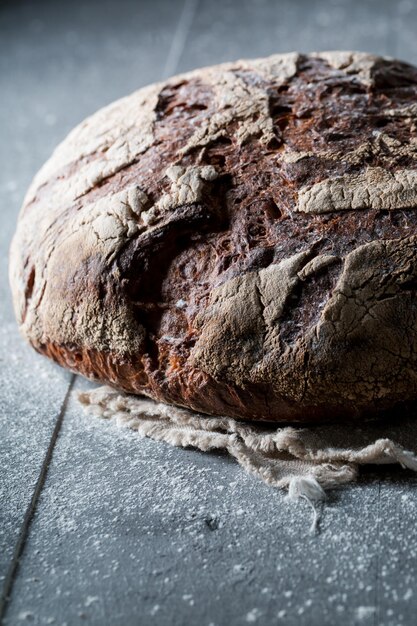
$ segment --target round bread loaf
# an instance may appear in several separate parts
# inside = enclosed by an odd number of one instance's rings
[[[395,408],[414,407],[417,396],[417,131],[417,69],[399,61],[360,53],[336,52],[305,55],[295,53],[222,65],[188,73],[141,90],[99,111],[71,132],[36,177],[26,196],[11,249],[10,272],[16,313],[21,330],[35,349],[74,371],[127,391],[211,414],[221,414],[243,419],[303,422],[385,414]]]

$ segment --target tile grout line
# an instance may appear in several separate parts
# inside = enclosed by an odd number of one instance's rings
[[[167,60],[163,69],[161,79],[164,80],[168,78],[174,74],[177,68],[185,46],[186,40],[196,12],[199,0],[185,0],[183,7],[171,45],[170,49],[167,56]]]
[[[70,380],[69,385],[60,409],[49,443],[30,502],[26,510],[22,525],[4,582],[3,589],[0,599],[0,625],[5,617],[8,602],[18,570],[20,561],[24,550],[29,533],[33,517],[36,511],[40,496],[44,486],[56,443],[60,432],[71,392],[74,386],[76,375],[72,374]]]
[[[378,485],[377,508],[376,514],[377,516],[376,535],[377,541],[376,564],[375,581],[374,600],[375,610],[374,614],[373,619],[374,626],[378,626],[379,622],[379,614],[380,610],[379,603],[379,592],[380,576],[379,572],[380,568],[380,557],[381,543],[380,539],[381,527],[380,519],[381,515],[381,479],[382,478],[378,477]]]
[[[397,3],[395,3],[395,8],[390,15],[392,23],[395,26],[387,31],[386,43],[386,47],[385,54],[398,59],[398,29],[401,18],[399,14]]]

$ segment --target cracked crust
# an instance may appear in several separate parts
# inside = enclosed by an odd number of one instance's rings
[[[247,419],[303,422],[385,414],[397,407],[414,408],[417,400],[416,360],[417,216],[417,70],[407,64],[362,53],[336,52],[305,55],[295,53],[227,64],[188,73],[138,91],[91,116],[66,138],[35,178],[27,194],[11,249],[10,272],[16,315],[23,334],[38,351],[77,372],[134,393],[205,412]]]

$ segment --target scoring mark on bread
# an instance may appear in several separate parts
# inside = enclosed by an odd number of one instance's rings
[[[74,221],[74,231],[80,229],[84,232],[84,236],[87,240],[90,234],[94,235],[96,240],[91,246],[92,252],[101,250],[105,259],[110,262],[114,259],[119,249],[125,244],[127,240],[136,235],[140,230],[140,217],[142,213],[148,206],[150,201],[146,193],[136,184],[113,195],[102,198],[93,204],[87,205],[79,212]]]
[[[220,137],[228,135],[228,126],[232,123],[237,123],[235,137],[238,144],[242,144],[252,137],[258,137],[261,142],[266,144],[275,139],[275,131],[269,108],[269,101],[268,92],[261,83],[273,79],[275,86],[283,84],[296,74],[299,55],[294,53],[286,55],[276,55],[267,59],[256,60],[251,62],[243,61],[232,64],[227,64],[205,71],[205,80],[212,86],[214,94],[214,112],[195,132],[180,153],[186,154],[195,148],[208,145]],[[259,84],[255,86],[254,81],[245,81],[245,70],[253,74]]]
[[[150,225],[157,221],[158,218],[166,212],[184,205],[193,204],[202,200],[205,184],[216,179],[218,175],[213,166],[195,166],[185,167],[177,165],[172,165],[166,171],[166,175],[171,181],[171,188],[169,192],[162,195],[156,204],[147,211],[142,213],[142,219],[146,225]]]
[[[402,170],[391,172],[379,167],[369,167],[365,172],[358,174],[348,174],[332,179],[327,179],[299,191],[298,198],[298,204],[295,210],[306,213],[313,213],[317,214],[354,209],[368,209],[385,210],[414,208],[417,204],[417,170]]]
[[[65,140],[55,150],[52,156],[36,175],[25,197],[25,205],[35,201],[41,187],[59,186],[60,207],[85,195],[96,186],[131,164],[154,143],[154,127],[159,94],[161,90],[161,84],[155,84],[140,90],[107,106],[88,118],[71,132]],[[51,197],[49,202],[51,212],[56,204],[56,197]]]
[[[349,75],[357,77],[362,84],[369,86],[373,85],[373,74],[379,59],[379,57],[367,53],[347,51],[331,51],[327,52],[321,52],[310,55],[319,58],[327,62],[329,66],[337,70],[340,70]]]
[[[310,276],[320,271],[326,267],[335,263],[340,260],[337,256],[326,254],[322,254],[315,257],[304,266],[298,273],[298,277],[302,280],[306,280]]]

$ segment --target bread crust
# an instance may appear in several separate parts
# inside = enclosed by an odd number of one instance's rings
[[[223,414],[242,419],[303,422],[380,415],[397,407],[414,407],[417,397],[416,355],[417,351],[417,133],[417,68],[398,61],[362,53],[336,52],[305,55],[294,53],[206,68],[142,89],[91,116],[70,133],[35,178],[25,198],[11,250],[10,275],[16,314],[21,331],[35,349],[67,368],[126,391],[211,414]]]

